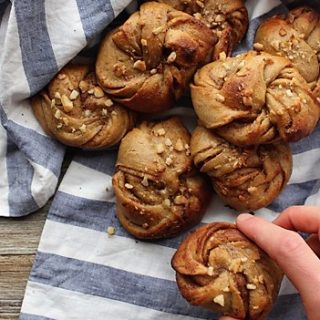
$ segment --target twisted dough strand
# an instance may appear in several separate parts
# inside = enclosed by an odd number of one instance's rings
[[[252,51],[235,57],[217,61],[206,65],[196,73],[191,89],[193,105],[202,125],[210,129],[215,129],[215,132],[233,144],[244,146],[266,143],[272,143],[281,139],[287,142],[297,141],[309,135],[314,129],[319,118],[320,105],[311,92],[305,80],[286,58]]]
[[[176,100],[181,97],[187,84],[190,80],[197,68],[208,60],[216,40],[213,34],[206,25],[187,14],[176,10],[165,4],[149,2],[141,5],[140,10],[131,15],[129,19],[118,29],[108,34],[103,41],[97,58],[96,71],[99,82],[106,92],[116,100],[128,107],[140,112],[158,112],[171,107]]]
[[[277,265],[269,256],[250,241],[232,224],[228,223],[219,222],[206,225],[197,229],[182,242],[172,259],[172,265],[176,272],[177,283],[182,294],[191,304],[203,306],[219,313],[241,319],[255,320],[264,319],[271,309],[279,290],[283,274]]]
[[[290,177],[292,169],[292,156],[288,144],[282,142],[270,145],[262,145],[255,147],[240,148],[229,143],[207,129],[202,127],[197,127],[192,134],[191,145],[191,152],[196,166],[199,167],[200,171],[209,175],[215,190],[221,197],[224,201],[234,208],[240,211],[245,210],[254,210],[268,205],[280,193],[287,183]]]
[[[112,179],[117,201],[117,215],[123,227],[137,238],[153,239],[170,237],[199,222],[207,205],[210,194],[207,183],[200,175],[195,172],[189,150],[190,136],[178,118],[172,118],[158,123],[146,122],[134,129],[122,140],[119,150],[116,166],[116,172]]]
[[[62,69],[50,83],[47,88],[32,98],[32,107],[37,118],[45,131],[64,144],[71,146],[89,149],[103,149],[113,146],[118,143],[128,130],[132,128],[134,124],[134,116],[132,112],[119,105],[114,103],[103,91],[98,85],[94,73],[88,65],[72,65],[70,64]]]

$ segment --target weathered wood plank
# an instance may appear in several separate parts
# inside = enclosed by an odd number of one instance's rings
[[[27,280],[33,263],[34,255],[0,255],[0,320],[14,319],[18,319]]]
[[[33,254],[37,248],[43,227],[47,214],[48,208],[50,204],[48,204],[37,212],[26,217],[18,218],[0,218],[0,254]]]

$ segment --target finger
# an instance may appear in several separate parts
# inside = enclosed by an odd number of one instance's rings
[[[311,233],[319,233],[320,229],[320,208],[316,207],[306,206],[293,206],[284,210],[273,222],[277,225],[290,230],[294,230],[306,232]]]
[[[307,238],[306,241],[306,242],[309,246],[319,258],[320,256],[320,243],[318,235],[314,234],[313,234]]]
[[[319,292],[320,290],[320,261],[311,249],[299,235],[292,231],[284,229],[263,219],[247,214],[243,214],[237,217],[237,227],[275,260],[300,292],[302,298],[304,302],[308,315],[318,311],[317,309],[320,302]]]

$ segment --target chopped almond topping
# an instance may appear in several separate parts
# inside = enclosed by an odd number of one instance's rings
[[[249,193],[253,193],[257,191],[257,187],[249,187],[248,190]]]
[[[141,42],[142,46],[147,46],[147,40],[143,39],[141,39]]]
[[[105,106],[110,107],[113,105],[113,101],[110,99],[108,99],[104,102]]]
[[[156,147],[156,153],[159,154],[163,153],[165,150],[165,149],[162,143],[161,144],[157,144]]]
[[[244,263],[248,261],[248,258],[246,257],[242,257],[240,258],[241,262],[243,262]]]
[[[165,31],[165,27],[163,25],[161,26],[156,28],[152,30],[152,33],[155,35],[157,35]]]
[[[94,96],[97,98],[102,98],[104,96],[104,92],[100,87],[96,86],[94,89]]]
[[[60,119],[61,117],[61,111],[59,110],[57,110],[54,115],[54,116],[56,119]]]
[[[245,62],[243,61],[241,61],[238,66],[237,68],[238,70],[242,69],[245,65]]]
[[[94,88],[90,89],[86,92],[88,92],[88,94],[92,95],[94,93],[94,89],[92,89]]]
[[[148,223],[144,223],[143,222],[142,227],[145,229],[149,228],[149,224]]]
[[[56,129],[58,129],[62,128],[63,124],[62,123],[58,123],[56,127],[58,128]]]
[[[179,152],[184,150],[184,146],[182,140],[179,138],[176,143],[174,148],[176,151],[180,151]]]
[[[142,185],[146,187],[148,187],[149,186],[148,179],[146,176],[144,176],[142,181],[141,182]]]
[[[246,96],[244,96],[242,100],[244,105],[248,106],[252,105],[253,102],[252,97],[248,96],[250,97]]]
[[[168,64],[169,63],[173,63],[176,59],[177,55],[176,56],[176,51],[175,53],[174,51],[170,53],[167,59]]]
[[[129,184],[130,183],[125,183],[125,188],[129,189],[130,190],[134,188],[133,185]]]
[[[214,304],[215,303],[218,304],[223,307],[224,307],[224,296],[225,295],[221,294],[217,296],[213,299]]]
[[[225,101],[225,97],[222,95],[218,93],[216,95],[216,100],[219,102],[224,102]]]
[[[287,89],[286,92],[286,94],[288,97],[292,97],[293,96],[293,92],[289,89]]]
[[[56,106],[55,99],[52,99],[51,102],[51,108],[55,107]]]
[[[226,56],[227,57],[225,52],[224,51],[220,53],[219,54],[219,59],[223,61],[226,60]]]
[[[61,98],[61,103],[62,101],[63,108],[65,112],[70,112],[73,108],[73,103],[64,93]]]
[[[264,48],[263,44],[259,43],[254,43],[253,48],[258,51],[262,51]]]
[[[82,124],[79,128],[79,130],[83,133],[87,132],[86,131],[87,126],[84,124]]]
[[[166,165],[168,166],[172,165],[173,161],[172,158],[168,157],[167,157],[165,161]]]
[[[196,3],[200,8],[204,8],[204,3],[199,0],[197,0]]]
[[[67,117],[63,117],[62,119],[65,125],[68,126],[69,124],[69,119]]]
[[[259,283],[263,284],[264,283],[264,279],[263,275],[259,275],[258,279]]]
[[[157,130],[157,134],[160,136],[164,136],[166,133],[165,129],[163,128],[161,128]]]
[[[230,292],[230,288],[228,286],[226,287],[221,291],[226,292]]]
[[[133,68],[143,72],[146,71],[146,66],[145,62],[141,60],[137,60],[135,63],[134,61]]]
[[[168,199],[165,199],[163,202],[164,207],[168,207],[166,208],[170,207],[171,203],[172,202]]]
[[[109,226],[107,229],[108,236],[109,235],[111,236],[115,234],[115,228],[113,226]]]
[[[209,276],[213,276],[214,270],[215,269],[211,266],[209,266],[207,270],[207,273]]]
[[[86,117],[90,117],[92,113],[91,110],[86,109],[84,112],[84,116]]]
[[[202,15],[198,12],[196,13],[193,14],[193,15],[197,20],[201,20],[202,19]]]
[[[246,285],[246,288],[249,290],[255,290],[257,288],[256,285],[249,283]]]
[[[57,76],[59,80],[62,80],[66,78],[66,75],[64,74],[58,74],[58,76]]]
[[[170,138],[166,138],[164,144],[165,142],[165,145],[169,147],[170,146],[172,146],[172,142]]]
[[[101,112],[101,114],[103,117],[107,116],[108,112],[107,109],[103,108]]]
[[[282,36],[282,37],[287,35],[287,33],[285,29],[281,28],[279,32],[279,35]]]
[[[153,75],[157,73],[157,69],[155,68],[154,68],[150,70],[150,74]]]
[[[85,92],[88,91],[89,87],[89,86],[88,82],[82,80],[82,81],[79,82],[79,87],[81,91],[81,92]]]
[[[174,202],[174,203],[178,205],[185,204],[189,201],[188,200],[185,196],[181,195],[179,195],[175,197]]]
[[[78,98],[79,94],[80,93],[76,90],[72,90],[72,91],[69,97],[70,100],[76,100]]]
[[[61,105],[61,96],[59,92],[55,92],[54,98],[55,96],[55,102],[57,105]]]

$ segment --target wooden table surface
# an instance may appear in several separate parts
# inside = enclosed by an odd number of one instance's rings
[[[32,214],[22,218],[0,218],[0,320],[17,319],[19,315],[25,288],[32,265],[33,261],[50,204],[50,201],[45,207]]]

